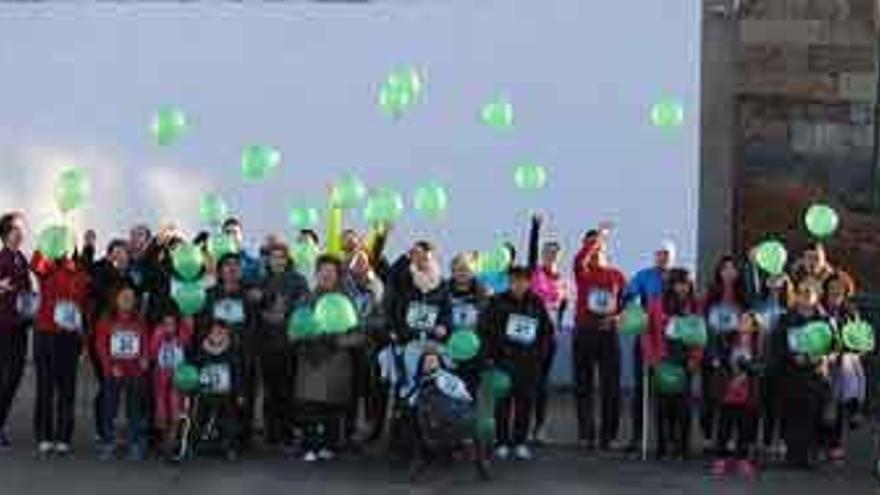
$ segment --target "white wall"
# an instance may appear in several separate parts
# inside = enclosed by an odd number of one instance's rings
[[[197,199],[201,192],[215,188],[225,194],[253,234],[287,229],[285,205],[298,197],[320,204],[333,177],[354,170],[372,185],[389,185],[408,192],[424,178],[445,181],[452,200],[447,221],[435,224],[409,216],[398,228],[398,248],[409,236],[428,235],[439,240],[446,250],[487,247],[504,234],[523,244],[527,211],[538,208],[549,215],[552,228],[573,251],[582,232],[604,218],[618,223],[613,257],[628,270],[645,263],[661,236],[675,238],[687,265],[694,262],[697,225],[700,3],[696,1],[476,0],[384,1],[363,5],[278,4],[102,5],[88,2],[0,5],[0,208],[27,208],[35,228],[54,217],[51,195],[53,176],[61,165],[74,162],[91,169],[96,189],[92,204],[77,215],[77,227],[96,226],[103,239],[134,221],[174,219],[194,231],[198,226]],[[398,123],[391,122],[375,108],[375,86],[390,69],[408,64],[422,66],[429,76],[425,99]],[[248,186],[239,179],[240,148],[251,142],[274,143],[285,153],[281,172],[269,183]],[[152,110],[169,102],[185,109],[195,122],[191,136],[179,146],[160,149],[151,144],[147,130]],[[479,105],[501,90],[514,101],[518,126],[510,135],[497,135],[476,122]],[[677,95],[685,104],[688,121],[677,133],[660,132],[647,122],[647,108],[663,95]],[[511,180],[514,163],[531,159],[548,167],[549,187],[535,195],[516,191]]]

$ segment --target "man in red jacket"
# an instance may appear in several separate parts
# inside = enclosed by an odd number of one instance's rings
[[[594,374],[598,368],[601,400],[601,422],[598,445],[605,451],[616,438],[618,429],[620,409],[620,345],[617,332],[617,322],[622,306],[621,302],[626,284],[625,277],[621,271],[608,265],[606,250],[607,229],[588,232],[581,248],[575,258],[573,266],[577,288],[576,329],[572,348],[575,378],[579,444],[592,450],[596,445],[596,429],[593,402]]]

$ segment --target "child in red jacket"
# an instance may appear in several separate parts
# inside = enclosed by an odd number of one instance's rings
[[[191,318],[182,318],[174,303],[169,303],[163,311],[163,315],[158,325],[154,330],[150,340],[150,359],[152,366],[152,383],[155,427],[162,437],[166,453],[173,447],[174,424],[181,414],[183,407],[183,397],[175,387],[173,381],[176,368],[184,361],[185,351],[188,347],[193,334],[193,322]]]
[[[136,311],[136,296],[134,287],[128,284],[123,284],[115,291],[114,310],[110,315],[99,322],[96,328],[96,350],[103,369],[106,374],[103,419],[99,434],[102,443],[99,454],[104,461],[113,457],[115,444],[114,425],[121,395],[125,396],[126,417],[128,425],[128,436],[129,458],[133,460],[142,460],[146,449],[147,383],[149,364],[149,338],[146,322]]]

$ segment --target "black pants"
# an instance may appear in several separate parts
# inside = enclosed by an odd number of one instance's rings
[[[599,373],[600,417],[601,421],[600,434],[600,443],[605,446],[617,437],[620,411],[620,343],[616,332],[585,328],[579,328],[574,338],[573,349],[574,354],[573,359],[574,365],[579,439],[583,439],[592,442],[596,437],[594,406],[594,379],[597,368]]]
[[[703,365],[701,369],[701,394],[702,398],[700,408],[700,425],[704,440],[709,441],[714,440],[716,426],[719,418],[720,407],[715,385],[717,380],[718,370],[707,360]]]
[[[758,413],[744,406],[736,406],[724,405],[719,410],[719,418],[716,439],[716,452],[719,457],[727,458],[732,456],[739,460],[747,459],[751,448],[754,446],[757,437]],[[728,449],[728,443],[736,434],[736,449],[732,454]]]
[[[367,396],[370,384],[370,373],[371,369],[365,349],[356,349],[351,351],[351,355],[354,372],[352,375],[352,383],[353,397],[347,408],[345,416],[343,428],[343,438],[347,441],[351,441],[357,431],[357,424],[362,405],[366,411],[368,407],[367,400]]]
[[[290,420],[290,415],[292,411],[292,355],[285,348],[264,350],[260,357],[260,370],[262,378],[263,390],[262,406],[264,426],[264,436],[268,444],[287,443],[292,442],[292,426]]]
[[[786,443],[786,460],[792,467],[805,467],[809,466],[811,455],[818,446],[824,400],[828,399],[830,392],[828,385],[822,378],[802,373],[798,373],[789,376],[785,379],[783,389],[784,401],[783,405],[784,415],[784,436]]]
[[[518,383],[514,377],[510,394],[497,402],[495,414],[497,433],[497,440],[500,445],[518,445],[526,443],[533,416],[536,386],[534,382],[530,383],[526,380],[522,380]],[[513,423],[511,431],[511,422]]]
[[[545,357],[544,361],[541,365],[540,373],[538,377],[535,401],[535,412],[534,431],[540,431],[545,422],[548,399],[549,378],[557,348],[555,340],[550,340],[550,344],[547,355]]]
[[[199,397],[196,415],[196,423],[198,427],[198,437],[211,425],[217,429],[220,445],[225,451],[240,452],[241,448],[242,428],[242,412],[233,396],[212,396],[206,395]]]
[[[93,336],[90,335],[88,342],[88,355],[95,379],[96,383],[96,391],[93,400],[93,417],[95,430],[101,442],[106,443],[112,441],[112,439],[107,439],[102,437],[102,427],[106,423],[104,411],[105,407],[105,378],[103,369],[95,347]]]
[[[302,448],[307,451],[317,451],[323,449],[337,449],[340,443],[342,423],[348,408],[316,403],[301,403],[298,408],[303,417],[302,422],[303,435]]]
[[[780,379],[776,373],[769,373],[763,378],[761,387],[762,395],[761,408],[762,436],[763,444],[765,448],[772,446],[775,440],[781,437],[782,428],[782,416]]]
[[[7,332],[0,332],[0,430],[4,429],[8,418],[23,375],[26,359],[28,337],[27,328],[23,326]]]
[[[691,414],[687,395],[658,395],[655,404],[655,409],[657,432],[657,452],[660,457],[671,452],[683,456],[687,455],[689,446],[691,423]]]
[[[80,352],[80,335],[73,333],[64,333],[52,334],[35,332],[33,353],[36,370],[36,401],[34,415],[35,439],[39,442],[52,442],[71,443],[75,418],[74,411],[78,361]]]
[[[633,347],[633,357],[632,355],[634,374],[634,393],[630,400],[629,408],[630,410],[631,432],[630,445],[635,446],[641,444],[643,431],[643,396],[644,392],[643,379],[643,373],[648,373],[648,371],[644,366],[640,338],[636,338]]]

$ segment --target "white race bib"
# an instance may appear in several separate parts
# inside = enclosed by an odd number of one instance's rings
[[[226,394],[230,392],[231,388],[231,375],[229,365],[225,364],[213,364],[203,367],[200,374],[200,384],[207,392],[215,394]]]
[[[40,302],[40,295],[35,292],[21,292],[17,295],[16,302],[16,310],[19,315],[25,318],[32,318],[36,315]]]
[[[664,330],[664,334],[666,338],[673,339],[677,339],[677,318],[673,317],[674,318],[670,318]]]
[[[794,328],[790,329],[787,335],[787,340],[789,351],[793,353],[798,354],[802,353],[803,351],[801,344],[802,337],[801,336],[805,329],[803,326],[799,328]]]
[[[590,312],[599,315],[609,315],[614,313],[616,309],[616,301],[612,293],[606,290],[600,289],[593,289],[588,293],[587,300],[587,307]]]
[[[471,396],[462,380],[448,372],[444,371],[440,371],[435,378],[435,382],[439,390],[446,396],[453,399],[464,400],[469,402],[472,401]]]
[[[421,331],[428,331],[433,329],[436,325],[439,313],[439,309],[437,306],[425,304],[420,302],[411,302],[408,308],[406,318],[407,324],[410,328]]]
[[[72,302],[64,300],[56,302],[53,314],[53,321],[62,329],[69,332],[78,332],[82,331],[83,325],[83,321],[82,314],[78,306]]]
[[[229,298],[225,299],[221,299],[214,304],[213,311],[213,316],[215,320],[217,320],[232,324],[240,324],[244,322],[245,318],[243,302],[239,299],[234,299]]]
[[[183,351],[179,345],[172,343],[163,343],[160,347],[157,358],[158,366],[163,369],[173,369],[180,365],[184,360]]]
[[[116,330],[111,334],[110,343],[110,354],[113,359],[126,360],[131,360],[139,358],[141,354],[141,346],[140,338],[137,332],[129,330]]]
[[[478,312],[474,304],[462,303],[452,305],[452,326],[457,329],[464,328],[475,328],[478,321]]]
[[[708,315],[708,322],[711,329],[719,333],[727,333],[738,330],[740,313],[736,308],[728,304],[718,304],[711,308]]]
[[[513,342],[524,345],[531,345],[536,340],[538,327],[538,320],[531,317],[515,314],[511,314],[508,318],[506,329],[506,337]]]

